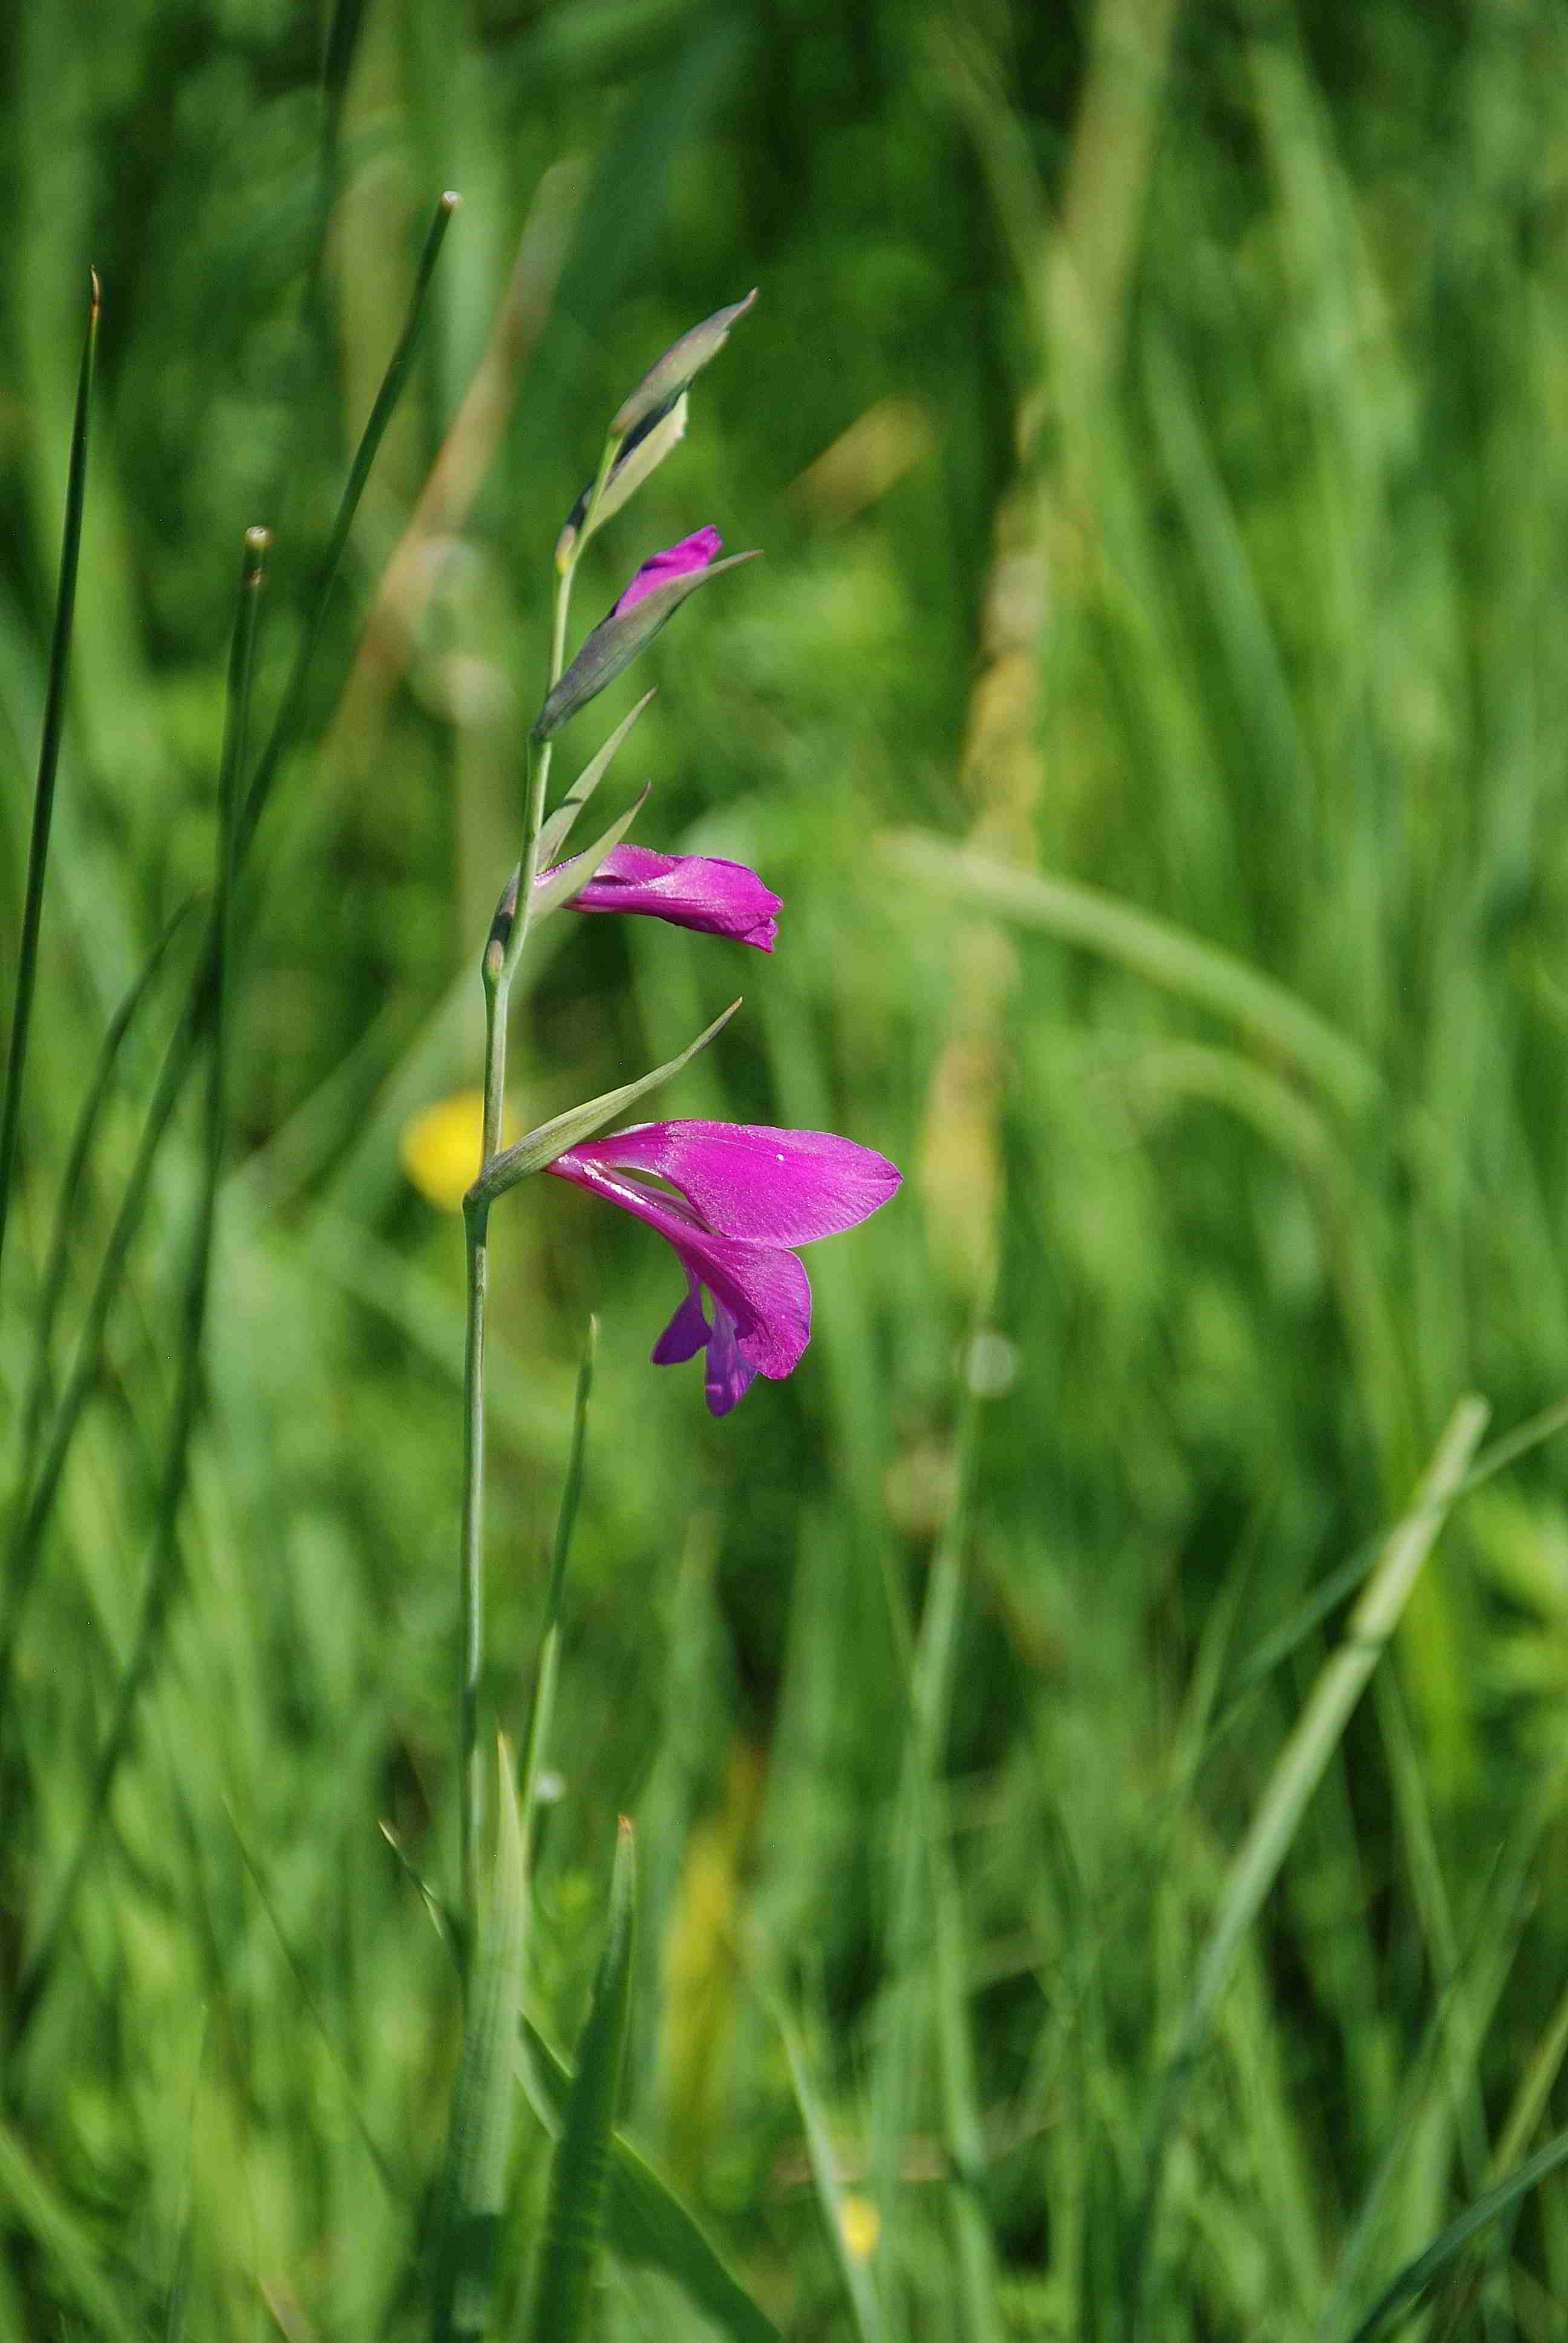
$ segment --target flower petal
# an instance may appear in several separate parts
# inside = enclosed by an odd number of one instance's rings
[[[587,1153],[590,1142],[562,1153],[543,1169],[597,1192],[632,1213],[667,1238],[691,1278],[705,1286],[733,1320],[746,1359],[755,1371],[775,1380],[789,1375],[810,1340],[811,1292],[804,1267],[791,1252],[772,1245],[735,1240],[701,1228],[679,1204],[636,1183],[618,1179]],[[674,1320],[665,1337],[674,1334]]]
[[[692,1120],[647,1125],[586,1141],[572,1152],[591,1164],[652,1174],[681,1191],[716,1233],[758,1244],[793,1246],[842,1232],[860,1222],[891,1198],[901,1183],[901,1173],[886,1158],[837,1134]]]
[[[664,1365],[684,1363],[707,1345],[712,1333],[703,1305],[702,1290],[698,1281],[688,1272],[689,1292],[656,1343],[651,1354],[651,1363]]]
[[[622,616],[659,587],[709,567],[722,549],[722,539],[717,528],[706,526],[679,542],[654,555],[639,568],[614,606],[610,616]]]
[[[574,911],[649,916],[689,930],[730,938],[770,952],[774,949],[780,900],[748,866],[708,856],[669,856],[634,844],[615,846],[568,904]]]
[[[725,1416],[746,1395],[759,1371],[745,1354],[738,1336],[736,1322],[722,1304],[716,1304],[714,1326],[708,1348],[705,1395],[709,1411],[716,1418]]]

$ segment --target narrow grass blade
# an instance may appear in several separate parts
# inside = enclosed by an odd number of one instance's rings
[[[36,1573],[42,1543],[80,1420],[98,1379],[106,1326],[144,1212],[154,1166],[197,1053],[210,1001],[216,939],[210,930],[191,995],[187,1018],[166,1059],[90,1299],[72,1371],[54,1422],[49,1443],[30,1502],[18,1513],[11,1543],[0,1636],[0,1705],[4,1702],[15,1639]],[[428,234],[405,324],[356,452],[307,618],[305,635],[267,743],[239,809],[234,849],[236,866],[244,858],[303,709],[327,607],[369,471],[407,379],[437,258],[459,198],[449,194],[442,197]]]
[[[575,2343],[585,2333],[589,2288],[604,2223],[613,2129],[629,2011],[635,1898],[632,1826],[622,1819],[611,1883],[608,1932],[552,2167],[549,2204],[528,2333],[532,2343]]]
[[[693,2306],[731,2343],[783,2343],[780,2332],[739,2281],[684,2204],[619,2132],[611,2134],[605,2221],[605,2242],[619,2259],[657,2269],[679,2285]],[[540,2120],[552,2131],[559,2128],[569,2097],[571,2077],[567,2066],[532,2026],[525,2026],[525,2084]]]
[[[521,1781],[522,1829],[526,1865],[531,1865],[533,1830],[538,1800],[538,1786],[549,1738],[558,1662],[559,1625],[566,1570],[583,1486],[588,1415],[596,1365],[599,1327],[597,1315],[590,1315],[577,1384],[570,1449],[555,1537]]]
[[[1568,2163],[1568,2131],[1562,2131],[1508,2177],[1485,2193],[1442,2230],[1432,2244],[1402,2270],[1349,2338],[1349,2343],[1367,2343],[1386,2327],[1393,2315],[1413,2302],[1449,2263],[1492,2223],[1511,2210],[1521,2199],[1552,2174]]]
[[[553,1161],[571,1146],[593,1135],[628,1108],[677,1075],[702,1050],[713,1041],[742,1004],[739,998],[678,1056],[634,1081],[576,1107],[539,1127],[495,1157],[467,1193],[466,1211],[487,1210],[498,1196]]]
[[[645,804],[650,790],[646,786],[629,808],[602,833],[591,847],[537,880],[534,895],[534,919],[538,920],[568,902],[594,879],[610,853],[621,842]]]
[[[1165,2160],[1187,2080],[1209,2034],[1216,2006],[1230,1978],[1238,1952],[1280,1870],[1300,1822],[1361,1694],[1392,1635],[1471,1463],[1488,1419],[1485,1403],[1469,1396],[1455,1408],[1407,1515],[1392,1533],[1353,1608],[1340,1645],[1324,1664],[1269,1780],[1252,1822],[1229,1868],[1216,1916],[1201,1959],[1177,2045],[1161,2082],[1150,2134],[1142,2202],[1130,2244],[1131,2333],[1140,2334]]]
[[[447,2154],[433,2328],[436,2343],[487,2334],[493,2325],[494,2270],[501,2224],[506,2209],[517,2111],[516,2045],[521,2016],[527,1901],[522,1831],[508,1749],[503,1741],[498,1749],[497,1846],[489,1896],[480,1930]]]
[[[1162,990],[1187,997],[1278,1049],[1313,1078],[1347,1111],[1366,1108],[1381,1087],[1376,1070],[1358,1046],[1282,987],[1232,955],[1103,890],[1061,878],[1020,870],[933,835],[912,831],[891,834],[881,842],[882,860],[898,874],[957,900],[1096,952],[1148,979]]]
[[[3,1256],[17,1144],[21,1095],[36,974],[37,956],[60,741],[63,728],[85,488],[94,366],[101,297],[97,274],[91,272],[88,313],[70,447],[62,549],[47,676],[42,738],[36,779],[15,988],[3,1101],[0,1105],[0,1262]]]
[[[448,227],[461,200],[449,191],[438,201],[422,250],[403,327],[357,448],[306,616],[301,640],[270,732],[245,796],[238,824],[237,849],[242,856],[260,820],[281,763],[297,733],[325,619],[363,491],[390,419],[403,394],[424,324],[432,278]]]
[[[656,694],[651,689],[633,708],[584,769],[559,805],[541,828],[538,849],[539,865],[542,870],[558,857],[578,818],[605,776],[623,743]]]
[[[209,1016],[209,1075],[204,1128],[203,1176],[184,1295],[176,1392],[156,1502],[152,1552],[132,1645],[117,1684],[110,1721],[96,1761],[80,1833],[53,1906],[19,1986],[14,2011],[14,2037],[20,2039],[30,2021],[85,1874],[121,1762],[132,1741],[139,1695],[155,1665],[178,1570],[178,1518],[186,1483],[189,1453],[202,1387],[204,1345],[218,1190],[225,1150],[231,915],[239,781],[245,760],[257,620],[270,536],[264,528],[246,533],[230,659],[225,738],[220,762]]]
[[[826,2114],[815,2091],[799,2034],[788,2011],[778,1997],[765,1996],[784,2047],[795,2098],[806,2133],[808,2154],[817,2197],[843,2284],[858,2343],[885,2343],[886,2328],[868,2269],[849,2250],[836,2157]]]
[[[48,1400],[55,1330],[65,1292],[78,1205],[99,1118],[116,1071],[119,1055],[174,940],[196,906],[192,900],[181,907],[168,922],[111,1019],[78,1112],[59,1187],[32,1333],[33,1359],[22,1415],[21,1455],[17,1481],[19,1507],[32,1481]]]

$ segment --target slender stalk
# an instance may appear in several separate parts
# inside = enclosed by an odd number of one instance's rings
[[[108,1320],[144,1213],[156,1160],[196,1058],[206,1026],[215,937],[210,924],[192,986],[186,1017],[170,1045],[93,1290],[71,1371],[51,1428],[49,1443],[29,1503],[18,1510],[7,1555],[7,1579],[0,1606],[0,1718],[5,1715],[10,1664],[24,1612],[35,1577],[44,1536],[77,1427],[99,1376]],[[434,266],[459,197],[443,196],[427,238],[404,326],[355,454],[307,618],[304,639],[266,747],[239,808],[234,842],[234,862],[242,862],[267,799],[282,756],[295,737],[323,632],[323,619],[367,479],[393,411],[406,384],[429,292]]]
[[[3,1255],[18,1136],[20,1102],[36,974],[37,954],[59,749],[63,727],[85,488],[93,373],[101,297],[96,272],[90,272],[90,298],[71,441],[60,567],[52,637],[25,887],[22,930],[3,1103],[0,1107],[0,1259]]]
[[[26,2031],[71,1915],[121,1763],[132,1744],[137,1703],[156,1659],[170,1599],[178,1574],[178,1515],[186,1483],[190,1447],[199,1401],[218,1191],[225,1151],[233,896],[239,779],[245,756],[257,618],[271,533],[256,527],[246,532],[229,669],[227,714],[219,774],[216,863],[212,928],[215,952],[208,974],[208,1078],[204,1122],[203,1176],[184,1300],[184,1322],[176,1394],[158,1493],[153,1549],[132,1647],[116,1685],[115,1704],[95,1765],[82,1827],[55,1901],[20,1984],[13,2011],[13,2045]]]
[[[460,1762],[460,1841],[465,1958],[471,1958],[477,1940],[479,1891],[478,1868],[484,1818],[484,1780],[478,1744],[478,1692],[483,1662],[484,1593],[485,1405],[484,1381],[486,1312],[487,1292],[487,1205],[465,1213],[467,1292],[464,1400],[464,1460],[460,1552],[459,1756]]]
[[[477,1928],[479,1850],[483,1834],[485,1785],[478,1743],[478,1697],[484,1661],[484,1484],[485,1464],[484,1374],[488,1264],[487,1201],[465,1208],[467,1294],[464,1387],[464,1453],[459,1535],[459,1652],[457,1723],[460,1856],[463,1921],[470,1951]],[[501,1150],[504,1125],[508,1020],[512,980],[529,931],[552,749],[529,738],[528,749],[523,849],[517,872],[501,898],[481,959],[486,1028],[481,1173]],[[607,441],[577,543],[561,565],[555,598],[548,694],[563,672],[570,601],[578,556],[614,460],[617,442]]]

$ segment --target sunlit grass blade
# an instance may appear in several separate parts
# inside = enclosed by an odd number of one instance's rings
[[[605,2214],[605,2244],[620,2259],[658,2270],[679,2285],[693,2305],[729,2343],[783,2343],[779,2331],[734,2275],[687,2207],[623,2135],[612,2133],[609,2150],[609,2176]],[[570,2070],[532,2026],[526,2026],[524,2082],[541,2122],[556,2131],[564,2118],[571,2085]]]
[[[521,2015],[527,1899],[521,1824],[508,1746],[499,1745],[496,1850],[487,1905],[481,1919],[466,2021],[463,2056],[455,2097],[443,2194],[444,2206],[432,2329],[437,2343],[487,2334],[492,2327],[495,2264],[508,2195],[517,2108],[516,2048]]]
[[[834,2258],[839,2268],[858,2343],[886,2343],[887,2328],[868,2267],[850,2251],[844,2201],[828,2117],[816,2091],[795,2022],[779,1996],[769,1993],[765,1996],[784,2046],[794,2096],[804,2128],[813,2184]]]
[[[520,1790],[525,1865],[531,1865],[538,1783],[550,1735],[558,1663],[560,1618],[566,1571],[583,1486],[588,1416],[596,1364],[599,1328],[597,1315],[590,1315],[577,1383],[570,1449],[553,1546],[543,1625],[526,1743]]]
[[[1568,2163],[1568,2131],[1562,2131],[1508,2177],[1485,2193],[1445,2227],[1422,2253],[1405,2266],[1348,2339],[1348,2343],[1366,2343],[1386,2328],[1391,2319],[1420,2297],[1432,2282],[1469,2244],[1552,2174]]]
[[[64,721],[85,489],[94,367],[101,296],[95,271],[90,277],[89,305],[71,438],[62,548],[47,675],[42,736],[36,776],[13,1011],[3,1100],[0,1103],[0,1263],[3,1259],[19,1130],[20,1107],[33,1002],[59,750]]]
[[[49,1916],[18,1987],[13,2016],[14,2036],[20,2037],[29,2023],[71,1914],[121,1762],[131,1744],[140,1694],[156,1664],[179,1564],[179,1515],[187,1480],[190,1446],[201,1394],[217,1199],[226,1144],[232,908],[239,785],[246,756],[256,632],[270,534],[255,527],[246,535],[229,668],[225,734],[219,765],[212,957],[206,1020],[209,1061],[203,1138],[203,1172],[183,1299],[176,1390],[157,1495],[150,1559],[133,1642],[116,1686],[110,1719],[96,1759],[81,1829]]]
[[[552,2166],[548,2205],[528,2331],[532,2343],[577,2343],[586,2331],[590,2284],[603,2229],[613,2132],[630,2006],[635,1902],[635,1869],[631,1825],[621,1820],[611,1884],[606,1939]]]
[[[187,901],[168,921],[111,1020],[81,1103],[59,1185],[32,1332],[33,1359],[22,1415],[21,1459],[17,1477],[17,1503],[21,1505],[32,1480],[49,1395],[54,1335],[69,1270],[72,1241],[84,1182],[100,1114],[113,1081],[121,1051],[172,944],[196,905]]]
[[[1299,1825],[1368,1679],[1386,1648],[1473,1457],[1488,1417],[1484,1402],[1469,1396],[1455,1408],[1404,1520],[1392,1532],[1349,1618],[1343,1637],[1324,1665],[1271,1775],[1249,1829],[1230,1865],[1172,2054],[1160,2081],[1148,2137],[1142,2199],[1129,2243],[1130,2332],[1141,2331],[1165,2160],[1185,2091],[1241,1946],[1283,1862]]]
[[[1283,987],[1230,953],[1147,911],[1083,882],[1014,869],[932,834],[896,832],[881,840],[881,858],[893,871],[957,900],[1091,950],[1145,977],[1161,989],[1188,998],[1279,1050],[1313,1077],[1342,1108],[1353,1111],[1368,1106],[1380,1087],[1376,1071],[1359,1047]]]

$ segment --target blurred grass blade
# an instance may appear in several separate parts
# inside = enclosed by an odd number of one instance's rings
[[[673,1078],[719,1034],[742,1004],[739,998],[676,1057],[642,1077],[554,1118],[493,1158],[468,1192],[468,1203],[475,1208],[487,1206],[501,1193],[553,1161],[568,1148],[593,1135],[638,1101]]]
[[[549,2199],[530,2325],[530,2343],[577,2343],[585,2333],[590,2282],[603,2229],[612,2138],[629,2011],[634,1927],[635,1869],[631,1825],[621,1819],[610,1891],[608,1933],[552,2167]]]
[[[887,2332],[868,2268],[850,2250],[835,2154],[828,2120],[811,2080],[797,2030],[780,1998],[767,1991],[763,1993],[784,2046],[795,2100],[806,2132],[808,2154],[813,2182],[829,2243],[840,2274],[858,2343],[884,2343]]]
[[[517,2110],[516,2045],[521,2015],[527,1903],[522,1831],[509,1753],[504,1741],[499,1744],[497,1843],[489,1897],[480,1930],[467,2016],[463,2056],[455,2097],[443,2194],[444,2207],[433,2327],[437,2343],[487,2334],[494,2325],[492,2305],[497,2249],[507,2202]]]
[[[178,1519],[186,1484],[190,1448],[201,1393],[217,1197],[225,1154],[233,888],[239,785],[245,761],[256,631],[270,535],[254,528],[246,536],[230,659],[225,734],[219,767],[210,1004],[208,1013],[209,1076],[205,1113],[202,1181],[185,1288],[175,1395],[156,1503],[151,1555],[132,1644],[116,1688],[110,1719],[95,1764],[79,1834],[56,1896],[18,1987],[13,2018],[14,2040],[25,2034],[65,1929],[121,1764],[133,1738],[137,1702],[156,1659],[179,1565]]]
[[[525,1866],[531,1866],[538,1787],[550,1734],[558,1662],[559,1625],[566,1570],[583,1486],[588,1416],[597,1358],[599,1328],[597,1315],[590,1314],[577,1382],[570,1449],[556,1532],[523,1766],[520,1796]]]
[[[692,2304],[731,2343],[783,2343],[779,2331],[737,2279],[683,2203],[623,2136],[612,2133],[605,2222],[606,2243],[619,2259],[658,2270],[679,2285]],[[525,2025],[526,2064],[523,2081],[542,2123],[556,2131],[564,2117],[572,2081],[568,2068],[533,2026]]]
[[[632,709],[582,771],[556,810],[541,827],[538,846],[539,868],[544,869],[558,856],[578,816],[604,777],[622,744],[657,693],[651,689]]]
[[[1096,952],[1147,978],[1161,989],[1191,999],[1285,1053],[1350,1112],[1367,1107],[1381,1087],[1376,1070],[1359,1047],[1283,987],[1222,950],[1101,890],[1055,875],[1044,876],[1014,868],[929,833],[900,830],[881,840],[881,859],[893,872],[956,900]]]
[[[15,993],[3,1101],[0,1105],[0,1263],[3,1259],[18,1136],[21,1095],[36,974],[38,947],[60,742],[63,729],[85,489],[93,377],[101,297],[96,272],[90,272],[89,304],[70,446],[62,547],[47,674],[42,736],[36,777]]]
[[[328,607],[363,491],[390,419],[403,394],[424,324],[432,278],[448,227],[461,199],[449,191],[437,203],[418,262],[403,330],[390,359],[354,457],[306,617],[302,636],[268,739],[245,796],[238,824],[237,850],[243,856],[265,809],[282,760],[294,740],[304,711],[306,697]]]
[[[1432,2244],[1402,2269],[1349,2338],[1349,2343],[1367,2343],[1386,2328],[1392,2316],[1414,2301],[1442,2269],[1492,2223],[1512,2209],[1521,2199],[1552,2174],[1568,2163],[1568,2132],[1562,2131],[1524,2165],[1483,2195],[1443,2229]]]
[[[1131,2292],[1131,2333],[1141,2333],[1141,2304],[1151,2272],[1152,2248],[1167,2149],[1179,2117],[1181,2101],[1245,1936],[1253,1925],[1354,1706],[1392,1636],[1473,1457],[1487,1422],[1487,1405],[1472,1395],[1456,1406],[1406,1516],[1393,1530],[1347,1622],[1342,1641],[1325,1664],[1270,1776],[1248,1832],[1231,1864],[1172,2055],[1161,2080],[1149,2137],[1142,2200],[1131,2237],[1128,2274]]]
[[[195,1061],[213,993],[211,978],[218,940],[210,928],[184,1025],[167,1052],[89,1302],[70,1378],[56,1411],[39,1479],[25,1507],[19,1507],[11,1541],[0,1632],[0,1705],[4,1704],[17,1633],[34,1584],[43,1540],[84,1409],[96,1385],[107,1322],[141,1222],[156,1161]],[[382,381],[349,471],[297,655],[268,741],[237,812],[233,858],[236,869],[242,862],[299,719],[331,592],[369,471],[408,377],[437,259],[459,197],[447,193],[438,205],[426,242],[403,331]]]
[[[195,907],[194,900],[185,903],[166,924],[111,1020],[80,1106],[59,1187],[32,1333],[33,1359],[22,1415],[21,1459],[17,1478],[19,1505],[31,1483],[49,1394],[54,1334],[69,1271],[72,1234],[98,1120],[116,1071],[120,1052],[172,944]]]

